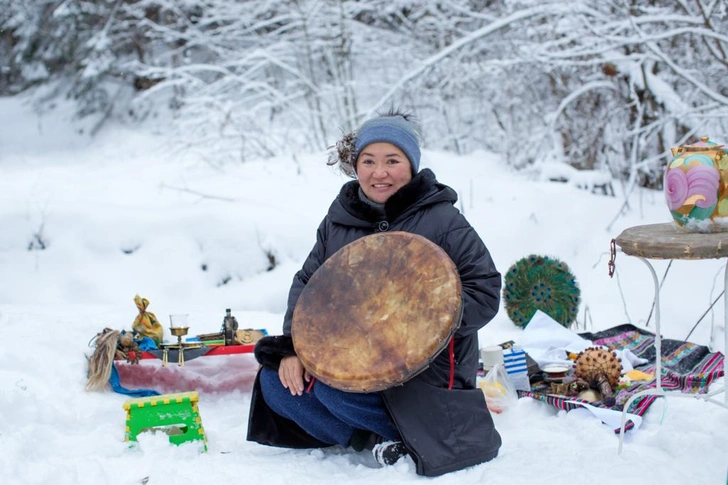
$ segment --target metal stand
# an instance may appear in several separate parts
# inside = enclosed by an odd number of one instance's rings
[[[622,412],[619,443],[618,454],[622,453],[627,413],[630,406],[637,398],[649,395],[661,397],[683,397],[697,399],[702,399],[728,409],[728,393],[725,386],[705,394],[690,394],[674,391],[667,391],[662,388],[661,381],[661,359],[660,306],[659,292],[660,288],[658,277],[651,263],[644,257],[638,256],[647,266],[652,276],[655,289],[655,347],[656,351],[655,374],[656,388],[639,392],[630,397],[625,404]],[[724,349],[728,352],[728,291],[724,295],[724,330],[725,344]],[[724,288],[728,290],[728,265],[726,265],[724,280]],[[724,382],[728,377],[727,370],[728,364],[724,357]],[[716,395],[724,392],[724,400],[722,401],[712,398]],[[711,329],[711,340],[713,334]]]

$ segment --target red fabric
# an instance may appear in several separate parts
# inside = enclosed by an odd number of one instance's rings
[[[449,380],[448,391],[452,389],[454,381],[455,366],[454,355],[454,338],[451,338],[449,345],[449,349],[450,371],[450,376]]]

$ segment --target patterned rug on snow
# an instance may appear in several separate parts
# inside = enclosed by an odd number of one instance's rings
[[[662,360],[662,388],[669,391],[677,390],[686,393],[707,393],[710,383],[724,375],[724,355],[719,352],[710,352],[709,348],[689,342],[662,338],[661,348]],[[604,346],[612,350],[628,349],[639,358],[647,359],[648,363],[634,368],[649,374],[655,374],[655,338],[654,334],[629,324],[624,324],[599,332],[578,334],[584,338],[590,340],[597,346]],[[615,392],[616,404],[610,408],[600,401],[590,402],[578,398],[552,394],[548,394],[549,384],[541,382],[533,385],[531,392],[519,391],[519,397],[530,397],[567,411],[580,407],[579,402],[597,407],[621,412],[629,398],[640,391],[655,387],[655,380],[641,381],[619,389]],[[636,399],[627,411],[642,417],[659,396],[647,395]],[[628,419],[625,430],[634,428],[634,423]],[[619,427],[614,433],[619,433]]]

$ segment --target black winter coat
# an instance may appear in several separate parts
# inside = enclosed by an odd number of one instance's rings
[[[423,236],[443,248],[456,265],[462,284],[463,313],[460,325],[454,336],[454,355],[455,365],[453,389],[448,391],[450,376],[450,359],[448,347],[440,353],[426,370],[404,384],[381,392],[382,398],[416,465],[418,475],[436,476],[490,460],[496,456],[501,442],[485,403],[483,394],[475,385],[478,357],[477,331],[494,317],[499,307],[501,278],[484,243],[462,214],[454,206],[458,196],[451,188],[439,183],[430,169],[423,169],[406,185],[388,199],[385,205],[386,219],[358,197],[359,184],[356,180],[345,184],[317,231],[317,241],[300,271],[295,275],[289,296],[281,340],[290,336],[293,311],[299,296],[309,279],[324,261],[344,246],[364,236],[383,231],[405,231]],[[301,448],[326,446],[313,438],[294,423],[277,415],[267,408],[256,380],[250,410],[248,440],[270,445]],[[272,361],[265,348],[256,348],[256,356],[264,365]],[[271,357],[279,362],[282,355]]]

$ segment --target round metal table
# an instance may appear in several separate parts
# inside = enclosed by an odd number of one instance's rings
[[[627,411],[634,400],[645,395],[686,397],[703,399],[728,409],[728,393],[725,386],[705,394],[685,394],[681,392],[668,392],[663,389],[661,383],[661,351],[659,281],[650,259],[661,260],[692,260],[728,258],[728,232],[702,233],[688,232],[680,229],[671,223],[656,224],[636,226],[624,230],[615,240],[622,253],[639,258],[646,264],[652,276],[655,290],[655,345],[656,351],[655,376],[656,388],[639,392],[629,398],[623,409],[620,432],[619,453],[622,451]],[[724,292],[724,335],[725,341],[724,352],[728,351],[728,292]],[[726,265],[724,280],[724,289],[728,288],[728,265]],[[712,396],[724,393],[724,400],[720,401]],[[724,358],[724,380],[727,378],[725,372],[728,366]]]

